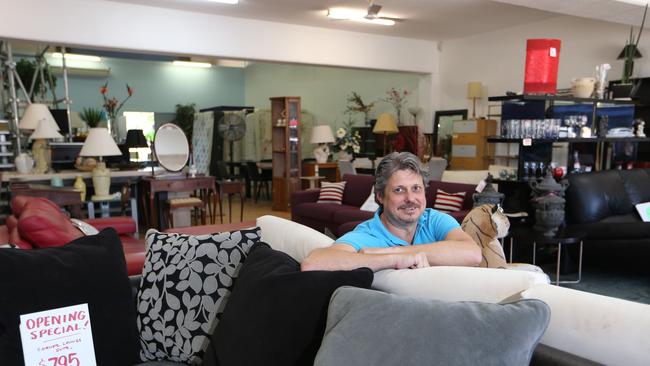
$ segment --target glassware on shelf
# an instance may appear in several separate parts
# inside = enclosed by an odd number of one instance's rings
[[[538,167],[538,166],[537,162],[532,161],[531,163],[530,161],[528,175],[529,179],[534,179],[536,176],[536,171]]]
[[[528,180],[529,178],[530,162],[528,161],[524,161],[523,166],[523,177],[521,177],[525,180]]]

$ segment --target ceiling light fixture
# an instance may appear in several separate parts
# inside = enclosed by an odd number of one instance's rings
[[[346,20],[365,23],[380,25],[391,26],[395,24],[395,20],[380,18],[368,18],[367,13],[361,10],[358,10],[346,8],[330,8],[327,12],[327,16],[332,19],[339,20]]]
[[[211,68],[213,64],[205,62],[184,61],[176,60],[172,62],[174,66],[192,67],[199,68]]]
[[[210,2],[215,2],[220,3],[233,5],[238,4],[239,0],[207,0]]]
[[[87,61],[95,62],[99,62],[101,61],[101,57],[97,56],[80,54],[66,53],[65,56],[66,60]],[[62,53],[58,52],[55,52],[51,54],[51,56],[56,59],[62,59],[63,57]]]

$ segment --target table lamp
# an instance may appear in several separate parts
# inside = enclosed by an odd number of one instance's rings
[[[58,138],[64,138],[58,131],[58,127],[54,120],[45,118],[40,120],[34,132],[30,135],[29,139],[33,139],[32,150],[33,157],[35,162],[34,173],[39,174],[47,173],[49,171],[51,158],[51,151],[47,139]]]
[[[110,170],[106,168],[105,162],[101,159],[105,156],[118,156],[122,154],[117,145],[109,133],[107,128],[91,128],[79,154],[81,157],[99,157],[99,161],[92,172],[92,178],[95,195],[91,198],[94,200],[107,200],[113,197],[109,194],[110,186]]]
[[[472,99],[473,103],[473,107],[472,118],[476,118],[476,100],[482,98],[482,86],[481,82],[469,82],[467,85],[467,97],[468,99]]]
[[[387,152],[387,145],[388,135],[393,134],[399,133],[395,117],[391,114],[385,113],[380,115],[379,115],[376,123],[373,129],[373,133],[378,134],[383,134],[384,136],[383,150],[384,156]]]
[[[130,161],[130,150],[133,149],[144,148],[148,148],[149,146],[147,142],[142,129],[132,129],[127,131],[126,139],[124,145],[126,149],[129,156]],[[136,154],[138,154],[137,160],[139,161],[139,154],[136,149]]]
[[[310,143],[319,144],[319,146],[314,149],[313,153],[317,163],[321,164],[327,162],[330,152],[329,148],[328,143],[332,143],[335,141],[330,125],[319,125],[312,128]]]

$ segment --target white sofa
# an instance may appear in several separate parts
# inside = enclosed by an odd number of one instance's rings
[[[497,303],[506,299],[523,298],[533,298],[543,300],[551,307],[551,320],[548,328],[541,340],[543,344],[589,360],[608,365],[650,365],[650,305],[643,304],[550,285],[547,275],[532,272],[500,269],[457,267],[431,267],[422,269],[396,270],[386,270],[376,272],[372,287],[386,292],[446,301],[477,301]],[[262,240],[275,249],[285,252],[300,262],[314,249],[331,245],[332,239],[308,227],[281,218],[266,215],[257,219],[257,225],[261,228]]]

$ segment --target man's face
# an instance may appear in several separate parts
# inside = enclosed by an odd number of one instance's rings
[[[383,206],[383,213],[391,224],[402,227],[416,223],[426,207],[426,199],[422,176],[409,170],[399,170],[392,175],[389,179],[383,195],[378,195],[378,200]]]

